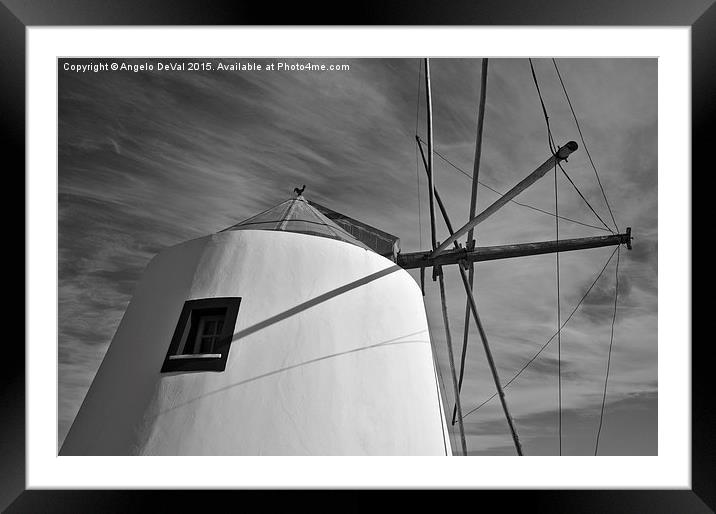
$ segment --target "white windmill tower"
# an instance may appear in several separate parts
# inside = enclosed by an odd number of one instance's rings
[[[346,231],[303,198],[300,189],[295,197],[226,230],[169,248],[150,262],[61,449],[64,455],[451,455],[421,291],[409,273]],[[396,238],[343,216],[343,225],[393,258]]]

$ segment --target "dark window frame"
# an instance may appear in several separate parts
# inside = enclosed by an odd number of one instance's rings
[[[161,369],[161,373],[172,372],[211,371],[221,372],[225,370],[226,364],[232,341],[235,326],[242,297],[220,297],[191,300],[185,301]],[[219,313],[223,314],[223,329],[214,344],[211,354],[176,353],[180,348],[185,349],[188,342],[192,344],[196,337],[197,321],[203,316],[214,316]],[[189,330],[187,325],[190,321]]]

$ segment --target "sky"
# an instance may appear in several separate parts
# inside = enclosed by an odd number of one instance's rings
[[[402,253],[430,249],[427,185],[416,148],[415,133],[426,139],[426,106],[420,59],[243,59],[203,59],[213,70],[160,71],[158,65],[170,59],[126,60],[132,64],[152,64],[154,71],[66,71],[64,64],[97,64],[103,60],[77,59],[59,62],[58,207],[59,211],[58,442],[63,442],[148,261],[164,248],[223,229],[291,197],[294,186],[307,185],[304,197],[400,237]],[[558,66],[618,228],[633,227],[633,250],[619,250],[618,298],[605,409],[599,444],[599,455],[657,455],[657,61],[653,59],[557,59]],[[556,258],[553,254],[476,263],[475,297],[502,383],[509,381],[557,331]],[[503,193],[550,157],[545,119],[527,59],[489,59],[480,179],[478,213]],[[599,422],[613,317],[617,254],[561,333],[562,454],[593,455]],[[482,59],[470,59],[431,59],[434,139],[435,155],[435,183],[456,228],[468,221]],[[558,351],[556,337],[505,391],[526,455],[558,455]],[[515,450],[498,400],[473,410],[496,391],[476,328],[471,324],[461,399],[469,455],[513,455]],[[576,140],[580,147],[563,167],[601,218],[611,226],[611,218],[553,65],[550,59],[532,60],[556,144]],[[511,202],[477,228],[477,246],[555,240],[555,217]],[[560,254],[560,314],[563,323],[610,258],[613,246]],[[560,171],[557,192],[559,214],[595,227],[560,220],[559,238],[609,234]],[[426,272],[425,306],[449,412],[454,401],[438,287]],[[447,302],[454,352],[460,355],[466,296],[456,269],[445,267]],[[216,71],[217,64],[315,63],[350,65],[346,71]],[[551,213],[555,207],[554,173],[550,172],[516,200]],[[445,240],[448,230],[438,217],[437,240]],[[455,448],[457,425],[450,427]]]

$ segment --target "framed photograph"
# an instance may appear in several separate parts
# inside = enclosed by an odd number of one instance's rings
[[[10,359],[2,465],[5,479],[0,499],[10,512],[131,508],[142,488],[173,505],[188,507],[169,495],[178,488],[238,494],[259,490],[433,489],[514,495],[532,508],[566,511],[710,511],[714,508],[713,409],[705,383],[707,358],[691,338],[691,170],[706,157],[716,8],[703,1],[681,7],[591,8],[458,6],[447,11],[431,4],[404,12],[390,3],[374,18],[367,4],[349,26],[309,11],[270,13],[246,5],[202,10],[191,4],[97,7],[4,1],[2,15],[4,109],[11,129],[6,140],[26,173],[26,345]]]

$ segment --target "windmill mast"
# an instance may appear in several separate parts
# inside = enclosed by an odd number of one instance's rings
[[[429,204],[431,231],[431,237],[432,249],[435,250],[437,246],[436,235],[434,204],[435,187],[434,182],[433,150],[432,105],[430,70],[429,58],[425,58],[425,71],[426,93],[427,115],[428,163],[427,163],[429,198]]]

